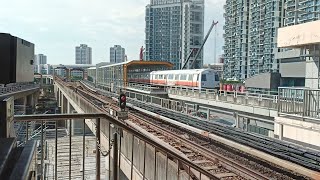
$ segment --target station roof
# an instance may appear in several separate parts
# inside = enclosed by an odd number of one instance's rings
[[[95,67],[95,65],[89,64],[81,64],[67,65],[59,64],[61,65],[52,65],[53,68],[86,68]]]
[[[116,66],[123,65],[127,65],[127,67],[132,66],[149,65],[163,65],[168,67],[169,68],[173,67],[173,64],[169,62],[163,61],[143,61],[135,60],[132,60],[128,61],[120,63],[112,64],[99,67],[99,68],[103,68]]]

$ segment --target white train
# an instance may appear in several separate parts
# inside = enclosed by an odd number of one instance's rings
[[[208,69],[196,69],[192,70],[175,70],[157,71],[153,71],[150,73],[137,75],[133,77],[134,76],[132,76],[128,78],[129,82],[148,83],[155,85],[175,86],[190,87],[197,89],[206,88],[212,89],[215,88],[219,88],[219,77],[218,73],[214,70]]]

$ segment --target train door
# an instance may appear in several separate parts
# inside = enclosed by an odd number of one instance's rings
[[[174,74],[169,74],[167,78],[167,85],[170,86],[174,86],[175,85]]]
[[[201,72],[201,87],[199,88],[209,88],[208,79],[208,74],[203,72],[202,74]]]
[[[155,76],[153,72],[151,72],[150,75],[150,83],[153,84],[154,82],[154,80]]]
[[[214,83],[214,87],[216,88],[220,88],[220,78],[218,74],[218,73],[215,72],[214,75],[215,76]]]
[[[176,79],[174,81],[176,86],[180,85],[179,81],[180,83],[180,75],[179,74],[175,74],[174,78]]]
[[[187,86],[193,87],[193,76],[195,75],[192,74],[190,74],[188,75]]]
[[[164,76],[164,84],[167,85],[167,81],[168,75],[166,74],[162,75]]]
[[[196,87],[194,88],[198,87],[199,83],[198,85],[199,78],[199,74],[194,74],[192,83],[192,87]]]
[[[215,73],[213,72],[203,72],[201,76],[202,87],[204,88],[208,88],[211,89],[215,88]]]

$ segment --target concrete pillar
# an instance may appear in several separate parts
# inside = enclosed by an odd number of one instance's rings
[[[207,108],[207,120],[210,120],[210,108]]]
[[[15,137],[13,120],[14,108],[14,100],[13,96],[9,97],[0,98],[0,138],[4,138]]]
[[[248,132],[249,131],[248,126],[250,123],[250,119],[246,118],[244,118],[244,123],[245,127],[244,130]]]
[[[62,107],[62,102],[63,104],[62,99],[63,101],[63,95],[61,91],[60,90],[59,97],[59,106]]]
[[[240,121],[238,113],[234,113],[235,123],[236,128],[240,128]]]
[[[22,111],[25,115],[26,111],[27,101],[27,97],[26,96],[15,100],[14,103],[14,104],[19,106],[19,111]]]
[[[279,140],[283,140],[283,124],[279,124]]]
[[[62,109],[61,107],[62,111],[63,115],[64,114],[68,113],[68,102],[66,98],[67,97],[62,96]]]
[[[32,109],[31,110],[31,111],[27,113],[29,114],[33,114],[34,109],[35,107],[35,103],[34,94],[32,94],[26,97],[27,100],[26,105],[27,106]]]
[[[189,106],[186,104],[185,103],[186,110],[186,114],[188,114],[189,110]]]

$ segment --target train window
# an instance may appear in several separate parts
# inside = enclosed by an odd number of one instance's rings
[[[217,74],[215,74],[215,81],[219,81],[219,75]]]
[[[170,74],[168,79],[173,79],[174,75],[172,74]]]
[[[199,74],[197,74],[197,81],[199,81]]]
[[[182,76],[181,74],[180,80],[187,80],[187,75],[183,74]]]
[[[163,79],[163,75],[159,75],[159,79]]]
[[[179,80],[179,74],[176,74],[175,76],[175,80]]]
[[[202,74],[201,80],[203,81],[207,81],[207,79],[206,74]]]
[[[159,75],[155,75],[155,79],[159,79]]]
[[[189,75],[188,78],[189,81],[192,81],[193,79],[193,75]]]

